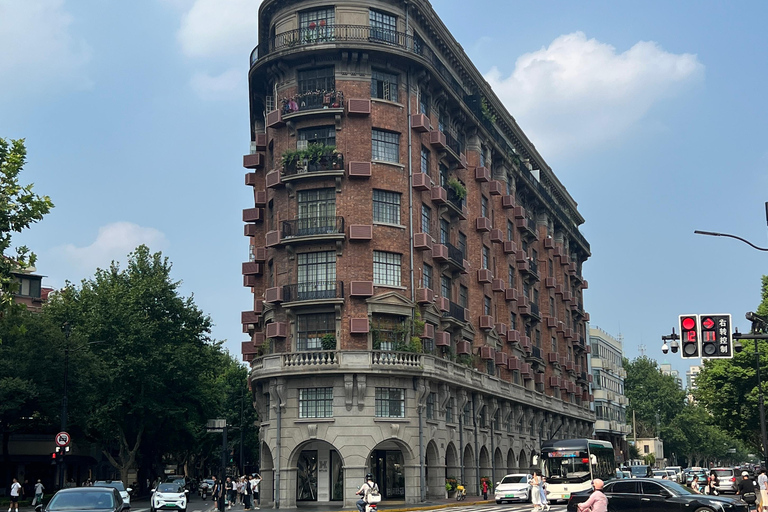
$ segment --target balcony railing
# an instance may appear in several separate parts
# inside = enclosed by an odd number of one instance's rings
[[[318,172],[337,171],[344,173],[344,159],[342,154],[338,153],[332,153],[334,154],[321,156],[316,162],[305,160],[299,162],[293,161],[284,167],[281,175],[285,178],[290,178],[306,174]]]
[[[463,98],[466,93],[463,86],[451,73],[429,46],[422,41],[406,33],[363,25],[328,24],[311,29],[302,28],[291,30],[277,34],[269,39],[266,44],[255,47],[251,53],[250,61],[252,66],[260,59],[274,52],[311,45],[351,42],[381,44],[409,51],[424,58],[430,62],[441,77],[446,80],[452,89]]]
[[[444,317],[452,318],[460,322],[466,322],[465,314],[467,310],[462,306],[451,301],[449,303],[449,310],[442,313]]]
[[[454,246],[451,243],[447,242],[445,244],[448,250],[448,254],[449,260],[456,265],[463,268],[463,263],[465,256],[463,252],[458,248]]]
[[[458,212],[462,212],[465,204],[465,199],[461,198],[454,190],[450,185],[447,189],[447,197],[448,201]]]
[[[318,300],[344,298],[343,281],[317,281],[293,284],[283,286],[283,299],[285,302]]]
[[[283,116],[305,111],[326,109],[333,108],[343,108],[344,102],[343,91],[332,90],[330,91],[314,91],[297,94],[291,97],[282,99],[280,107]]]
[[[451,151],[453,151],[455,158],[459,159],[462,152],[463,154],[463,145],[458,139],[456,135],[449,130],[447,130],[444,132],[446,139],[446,144]]]
[[[543,362],[543,356],[542,349],[534,345],[534,346],[531,347],[531,353],[530,357],[534,358]]]
[[[372,359],[372,365],[395,366],[399,366],[422,367],[422,354],[418,353],[408,352],[382,351],[374,351],[371,353]]]
[[[312,236],[338,234],[344,234],[344,218],[340,216],[321,216],[315,217],[301,218],[282,222],[282,229],[281,238],[284,239],[294,237]]]
[[[282,363],[284,367],[300,367],[335,366],[339,364],[339,355],[338,351],[301,351],[298,352],[282,354]]]

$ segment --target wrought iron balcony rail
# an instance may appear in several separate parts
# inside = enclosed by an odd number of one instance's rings
[[[540,314],[539,305],[533,302],[529,303],[531,310],[531,314],[536,317],[540,319]]]
[[[448,255],[449,259],[456,263],[458,265],[463,267],[463,261],[465,257],[463,252],[458,248],[454,246],[451,243],[447,242],[445,244],[448,250]]]
[[[452,187],[448,186],[447,189],[447,197],[448,201],[454,205],[458,210],[463,210],[464,203],[465,199],[463,199],[456,193]]]
[[[344,290],[342,281],[329,280],[327,281],[316,281],[286,285],[283,286],[283,300],[286,302],[344,298]]]
[[[334,234],[344,234],[344,218],[340,216],[319,216],[315,217],[300,218],[292,220],[282,221],[282,227],[281,238],[285,238],[305,236],[312,236]]]
[[[464,149],[456,134],[451,132],[450,130],[445,130],[444,134],[446,138],[446,144],[454,153],[458,158]]]
[[[282,175],[286,177],[290,177],[307,173],[320,172],[335,170],[344,171],[344,158],[342,154],[338,153],[328,155],[321,156],[316,162],[307,160],[291,162],[283,168]]]
[[[344,96],[342,91],[334,90],[317,90],[297,94],[287,98],[282,98],[280,107],[283,115],[289,115],[297,112],[333,108],[343,108],[344,102]]]
[[[466,322],[465,312],[466,312],[465,308],[451,301],[449,303],[449,309],[447,312],[443,312],[443,317],[449,317],[461,322]]]

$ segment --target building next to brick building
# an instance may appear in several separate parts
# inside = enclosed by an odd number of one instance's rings
[[[471,493],[478,493],[482,476],[494,482],[508,472],[529,470],[543,439],[590,437],[594,422],[589,387],[582,268],[591,251],[578,227],[583,221],[575,203],[426,0],[338,0],[334,2],[265,0],[258,11],[259,45],[252,51],[249,78],[251,152],[244,157],[245,184],[253,189],[253,203],[242,212],[251,255],[243,265],[244,285],[253,290],[253,303],[242,314],[243,329],[250,337],[241,348],[251,367],[249,382],[260,418],[262,499],[289,507],[300,501],[342,501],[349,507],[366,473],[373,473],[385,499],[412,502],[446,495],[446,477],[464,482]]]
[[[610,441],[613,445],[618,463],[625,463],[629,458],[629,447],[626,436],[632,431],[626,417],[626,409],[629,403],[628,399],[624,394],[624,380],[626,376],[626,371],[623,367],[623,340],[621,336],[614,337],[598,327],[589,327],[589,343],[591,347],[590,362],[593,381],[592,385],[594,398],[595,423],[594,428],[595,439]]]

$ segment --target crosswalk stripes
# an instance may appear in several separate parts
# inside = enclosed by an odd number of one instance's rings
[[[452,507],[448,510],[452,512],[531,512],[533,506],[529,503],[524,503],[520,504],[511,504],[489,505],[487,504],[471,505],[464,507]],[[565,504],[560,504],[551,506],[550,512],[564,512],[567,508]]]

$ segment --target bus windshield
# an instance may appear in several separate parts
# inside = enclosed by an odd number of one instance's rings
[[[564,453],[550,452],[544,460],[545,466],[545,472],[548,476],[548,482],[553,484],[558,483],[580,483],[591,479],[589,456],[587,452],[574,452]]]

